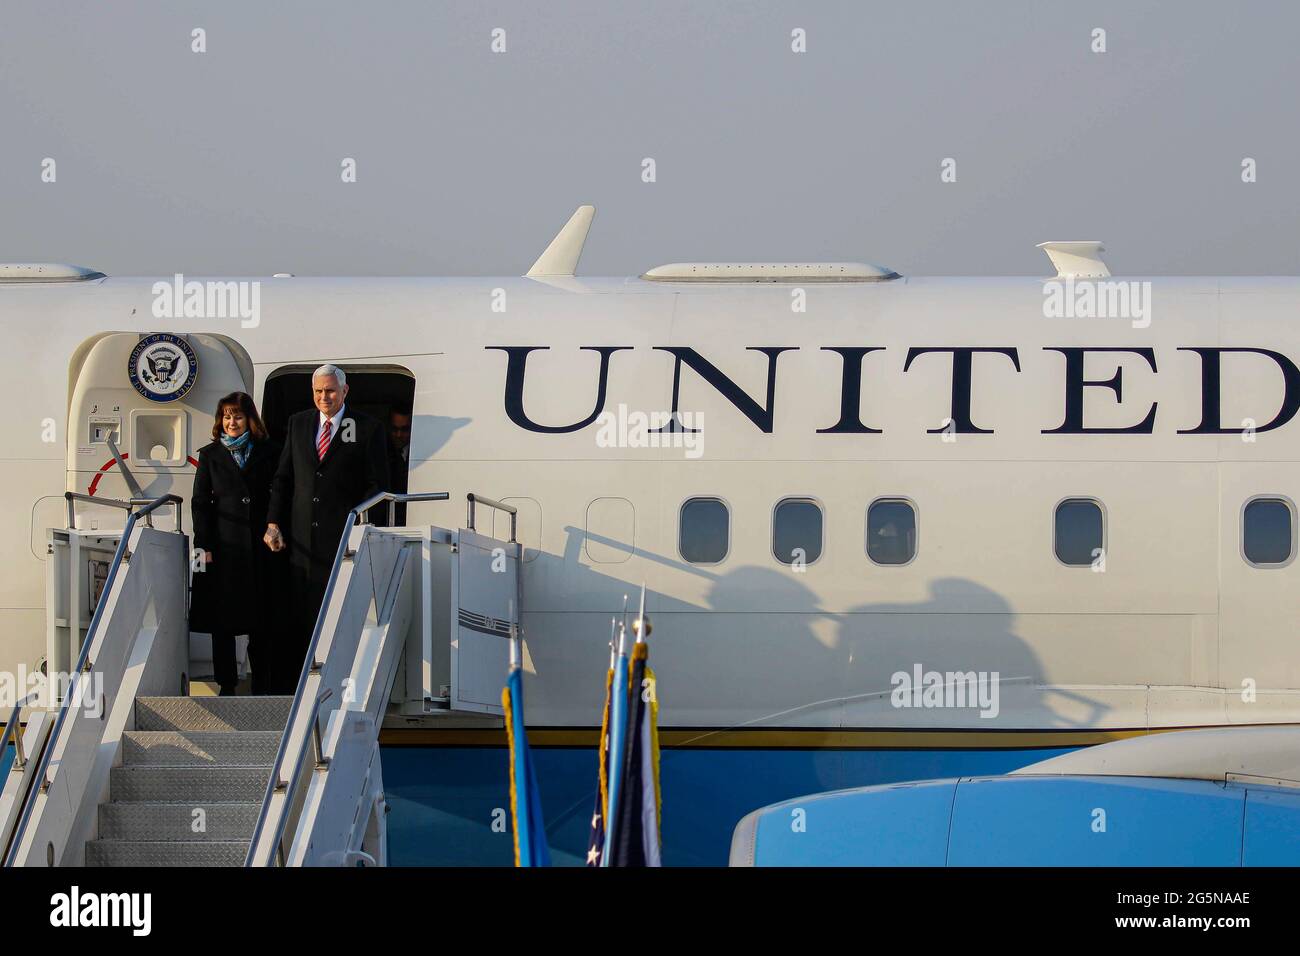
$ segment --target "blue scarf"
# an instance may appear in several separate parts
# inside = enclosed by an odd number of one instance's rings
[[[237,438],[231,438],[223,433],[219,438],[226,449],[230,452],[238,467],[243,468],[252,449],[252,435],[251,430],[247,430]]]

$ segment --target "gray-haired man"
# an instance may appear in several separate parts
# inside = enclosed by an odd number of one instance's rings
[[[312,374],[313,409],[290,416],[281,458],[272,483],[265,542],[274,552],[289,547],[292,586],[290,631],[280,643],[275,693],[294,692],[349,510],[390,485],[384,426],[377,420],[347,407],[347,375],[334,365],[323,365]]]

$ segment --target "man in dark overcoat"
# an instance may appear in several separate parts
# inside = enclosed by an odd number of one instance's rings
[[[385,429],[380,421],[347,407],[348,387],[344,371],[333,365],[323,365],[312,374],[313,409],[291,415],[281,456],[272,485],[265,541],[272,551],[290,549],[291,621],[283,646],[282,677],[290,694],[296,687],[349,511],[382,490],[389,490],[389,470]]]

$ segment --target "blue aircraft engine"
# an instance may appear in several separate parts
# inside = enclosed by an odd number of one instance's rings
[[[1300,866],[1300,788],[1171,777],[1081,776],[996,776],[886,785],[819,794],[764,807],[743,818],[732,837],[731,865],[754,866]]]

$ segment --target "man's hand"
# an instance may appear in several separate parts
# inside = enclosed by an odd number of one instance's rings
[[[280,551],[285,547],[283,537],[277,524],[268,524],[264,537],[264,542],[271,551],[276,552]]]
[[[205,564],[211,564],[213,560],[212,552],[205,550],[203,559]]]

